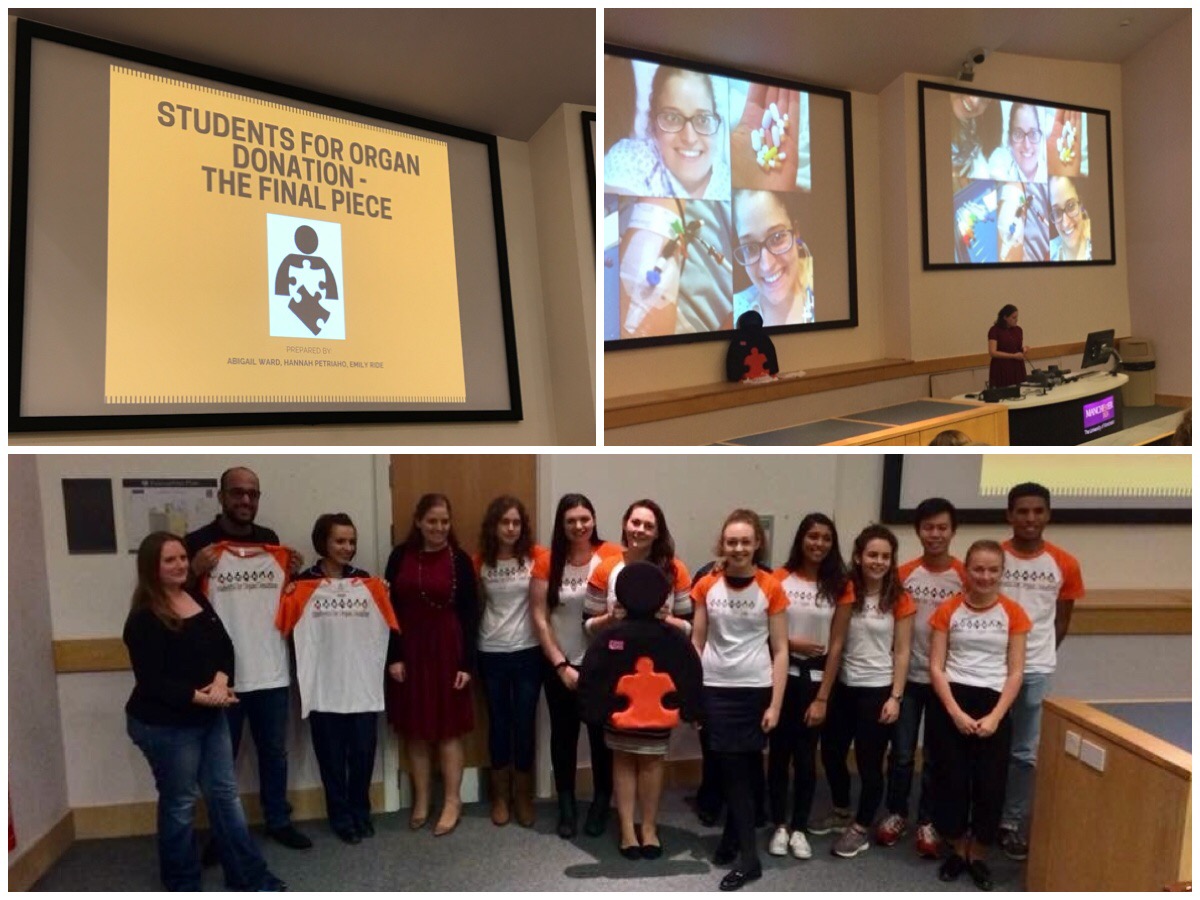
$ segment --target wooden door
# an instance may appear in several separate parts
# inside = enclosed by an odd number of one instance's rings
[[[498,495],[511,494],[521,499],[533,517],[537,507],[537,457],[533,455],[450,454],[446,455],[423,454],[419,455],[392,455],[390,465],[389,478],[392,506],[392,545],[403,541],[409,532],[416,503],[423,494],[432,492],[445,494],[451,502],[453,530],[462,548],[470,555],[478,550],[480,529],[488,504]],[[473,684],[475,711],[475,728],[464,740],[467,767],[488,766],[487,731],[487,715],[481,687],[476,677]]]

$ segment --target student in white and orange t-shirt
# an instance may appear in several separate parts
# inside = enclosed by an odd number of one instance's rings
[[[1013,731],[1007,793],[1001,821],[1000,845],[1010,858],[1022,860],[1028,857],[1027,824],[1031,810],[1042,703],[1056,669],[1056,650],[1068,631],[1074,603],[1084,597],[1084,586],[1078,561],[1069,553],[1043,539],[1043,532],[1050,519],[1050,491],[1037,483],[1024,483],[1014,486],[1008,494],[1007,519],[1012,528],[1012,538],[1002,544],[1005,554],[1001,591],[1021,605],[1033,623],[1027,642],[1022,688],[1012,708]]]
[[[376,749],[379,713],[384,709],[384,670],[389,659],[395,657],[398,628],[385,582],[350,564],[357,550],[357,533],[351,518],[343,512],[318,516],[312,531],[312,541],[319,558],[314,566],[299,574],[280,602],[275,622],[279,631],[294,638],[302,716],[307,718],[325,792],[327,813],[332,830],[343,842],[354,844],[374,835],[369,794]]]
[[[690,593],[695,604],[693,642],[702,658],[704,691],[704,729],[709,732],[709,749],[719,762],[727,809],[724,831],[713,861],[718,865],[735,864],[719,883],[722,891],[736,890],[763,875],[756,848],[754,786],[761,779],[762,753],[769,734],[778,724],[783,704],[788,667],[787,597],[775,577],[757,568],[755,560],[765,541],[760,518],[752,510],[738,509],[729,515],[722,528],[718,551],[722,561],[714,571],[698,580]]]
[[[884,781],[883,772],[884,758],[899,711],[908,668],[915,605],[903,588],[896,565],[897,538],[886,526],[870,525],[855,540],[850,569],[851,592],[840,601],[831,626],[830,647],[824,678],[810,720],[823,711],[817,704],[829,696],[827,720],[822,742],[822,758],[832,793],[833,813],[820,825],[821,833],[845,829],[832,848],[835,855],[849,859],[868,849],[871,824],[883,798]],[[846,758],[852,743],[861,784],[857,814],[850,814],[850,779]],[[830,696],[831,674],[838,675]]]
[[[985,861],[986,850],[997,838],[1006,785],[1012,722],[1008,713],[1021,687],[1027,635],[1033,625],[1020,604],[999,593],[1005,553],[995,541],[976,541],[966,553],[966,590],[941,604],[931,617],[930,674],[939,703],[931,705],[927,719],[926,745],[932,747],[936,782],[932,811],[936,828],[954,848],[939,870],[939,879],[952,882],[965,870],[980,889],[992,890],[992,877]]]
[[[808,711],[823,681],[835,606],[846,590],[848,583],[835,525],[829,517],[821,513],[810,513],[799,523],[786,565],[774,572],[787,597],[789,671],[779,725],[770,733],[767,786],[774,831],[768,849],[773,856],[784,856],[789,850],[797,859],[811,859],[811,847],[806,836],[816,783],[816,750],[821,728],[808,725]],[[789,769],[795,769],[791,817],[787,817]]]
[[[534,559],[528,602],[545,661],[543,677],[550,724],[550,752],[559,809],[557,835],[566,840],[576,836],[577,816],[575,785],[579,731],[582,723],[576,690],[580,665],[588,645],[583,625],[583,612],[588,580],[603,558],[623,553],[619,545],[603,541],[596,528],[594,506],[586,496],[572,492],[560,498],[555,516],[549,552]],[[612,794],[612,756],[606,745],[602,726],[587,726],[593,779],[593,799],[585,822],[584,833],[594,837],[604,833]]]
[[[899,572],[903,587],[917,605],[907,680],[889,755],[886,804],[887,814],[876,830],[876,841],[885,846],[893,846],[907,829],[909,805],[916,749],[922,719],[931,705],[938,703],[931,687],[929,669],[930,617],[940,604],[964,589],[964,571],[961,561],[951,555],[950,546],[957,529],[957,509],[945,498],[929,498],[916,505],[914,527],[922,546],[922,555],[901,565]],[[939,856],[939,838],[931,822],[934,786],[932,758],[927,744],[924,749],[917,817],[916,850],[920,856],[935,859]]]
[[[616,577],[627,563],[642,561],[660,566],[673,589],[664,602],[660,618],[689,635],[692,629],[691,583],[687,568],[675,555],[674,542],[661,507],[652,500],[644,499],[629,505],[622,519],[623,555],[606,557],[596,568],[589,579],[583,613],[585,631],[591,640],[607,625],[623,616],[623,608],[616,603]],[[662,853],[656,830],[657,807],[660,799],[666,746],[656,741],[645,741],[634,736],[605,731],[605,740],[613,755],[613,779],[620,825],[619,848],[628,859],[638,856],[657,858]],[[640,792],[642,819],[640,840],[634,824],[634,806]],[[639,792],[639,783],[646,788]]]
[[[526,828],[534,825],[533,778],[536,715],[542,677],[542,656],[529,605],[529,590],[534,561],[547,552],[533,543],[528,512],[520,499],[506,495],[493,500],[486,511],[481,528],[478,553],[473,559],[480,586],[482,609],[478,640],[479,668],[488,709],[489,732],[491,820],[500,827],[510,820],[509,802],[511,797],[517,821]]]

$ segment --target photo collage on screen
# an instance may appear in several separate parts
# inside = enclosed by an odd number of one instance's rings
[[[733,79],[658,63],[605,56],[606,125],[603,170],[605,214],[605,341],[732,330],[746,312],[756,312],[767,327],[817,322],[819,317],[813,259],[821,249],[812,245],[813,195],[808,93],[795,89]]]
[[[1051,107],[1019,101],[953,92],[945,96],[952,112],[950,158],[953,182],[954,260],[958,263],[1066,262],[1092,260],[1091,222],[1086,209],[1088,163],[1087,114],[1078,110]]]

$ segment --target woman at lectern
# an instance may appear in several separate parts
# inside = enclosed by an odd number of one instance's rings
[[[990,362],[988,384],[992,387],[1003,387],[1017,385],[1023,382],[1026,374],[1025,358],[1028,348],[1024,346],[1022,329],[1017,325],[1019,312],[1017,307],[1007,303],[999,312],[996,321],[987,333]]]

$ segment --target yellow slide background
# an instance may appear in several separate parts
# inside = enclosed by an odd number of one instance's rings
[[[1051,491],[1052,496],[1150,497],[1188,497],[1191,493],[1191,455],[1160,455],[1132,454],[1119,456],[1074,454],[1070,455],[1005,455],[989,454],[982,457],[981,492],[983,496],[1004,496],[1015,484],[1030,481],[1042,484]]]
[[[107,314],[105,394],[108,403],[201,402],[466,402],[446,143],[112,66],[109,159]],[[251,199],[207,192],[204,165],[233,170],[233,140],[159,124],[158,103],[163,101],[292,128],[298,138],[293,154],[301,155],[299,134],[306,131],[419,156],[420,176],[354,165],[355,190],[392,198],[391,221],[332,211],[331,185],[320,185],[325,211],[257,199],[258,174],[250,170]],[[270,337],[266,213],[341,223],[343,282],[337,286],[345,304],[346,340]],[[324,360],[383,364],[382,368],[349,368],[230,365],[229,357]],[[289,353],[287,347],[316,347],[321,355]]]

